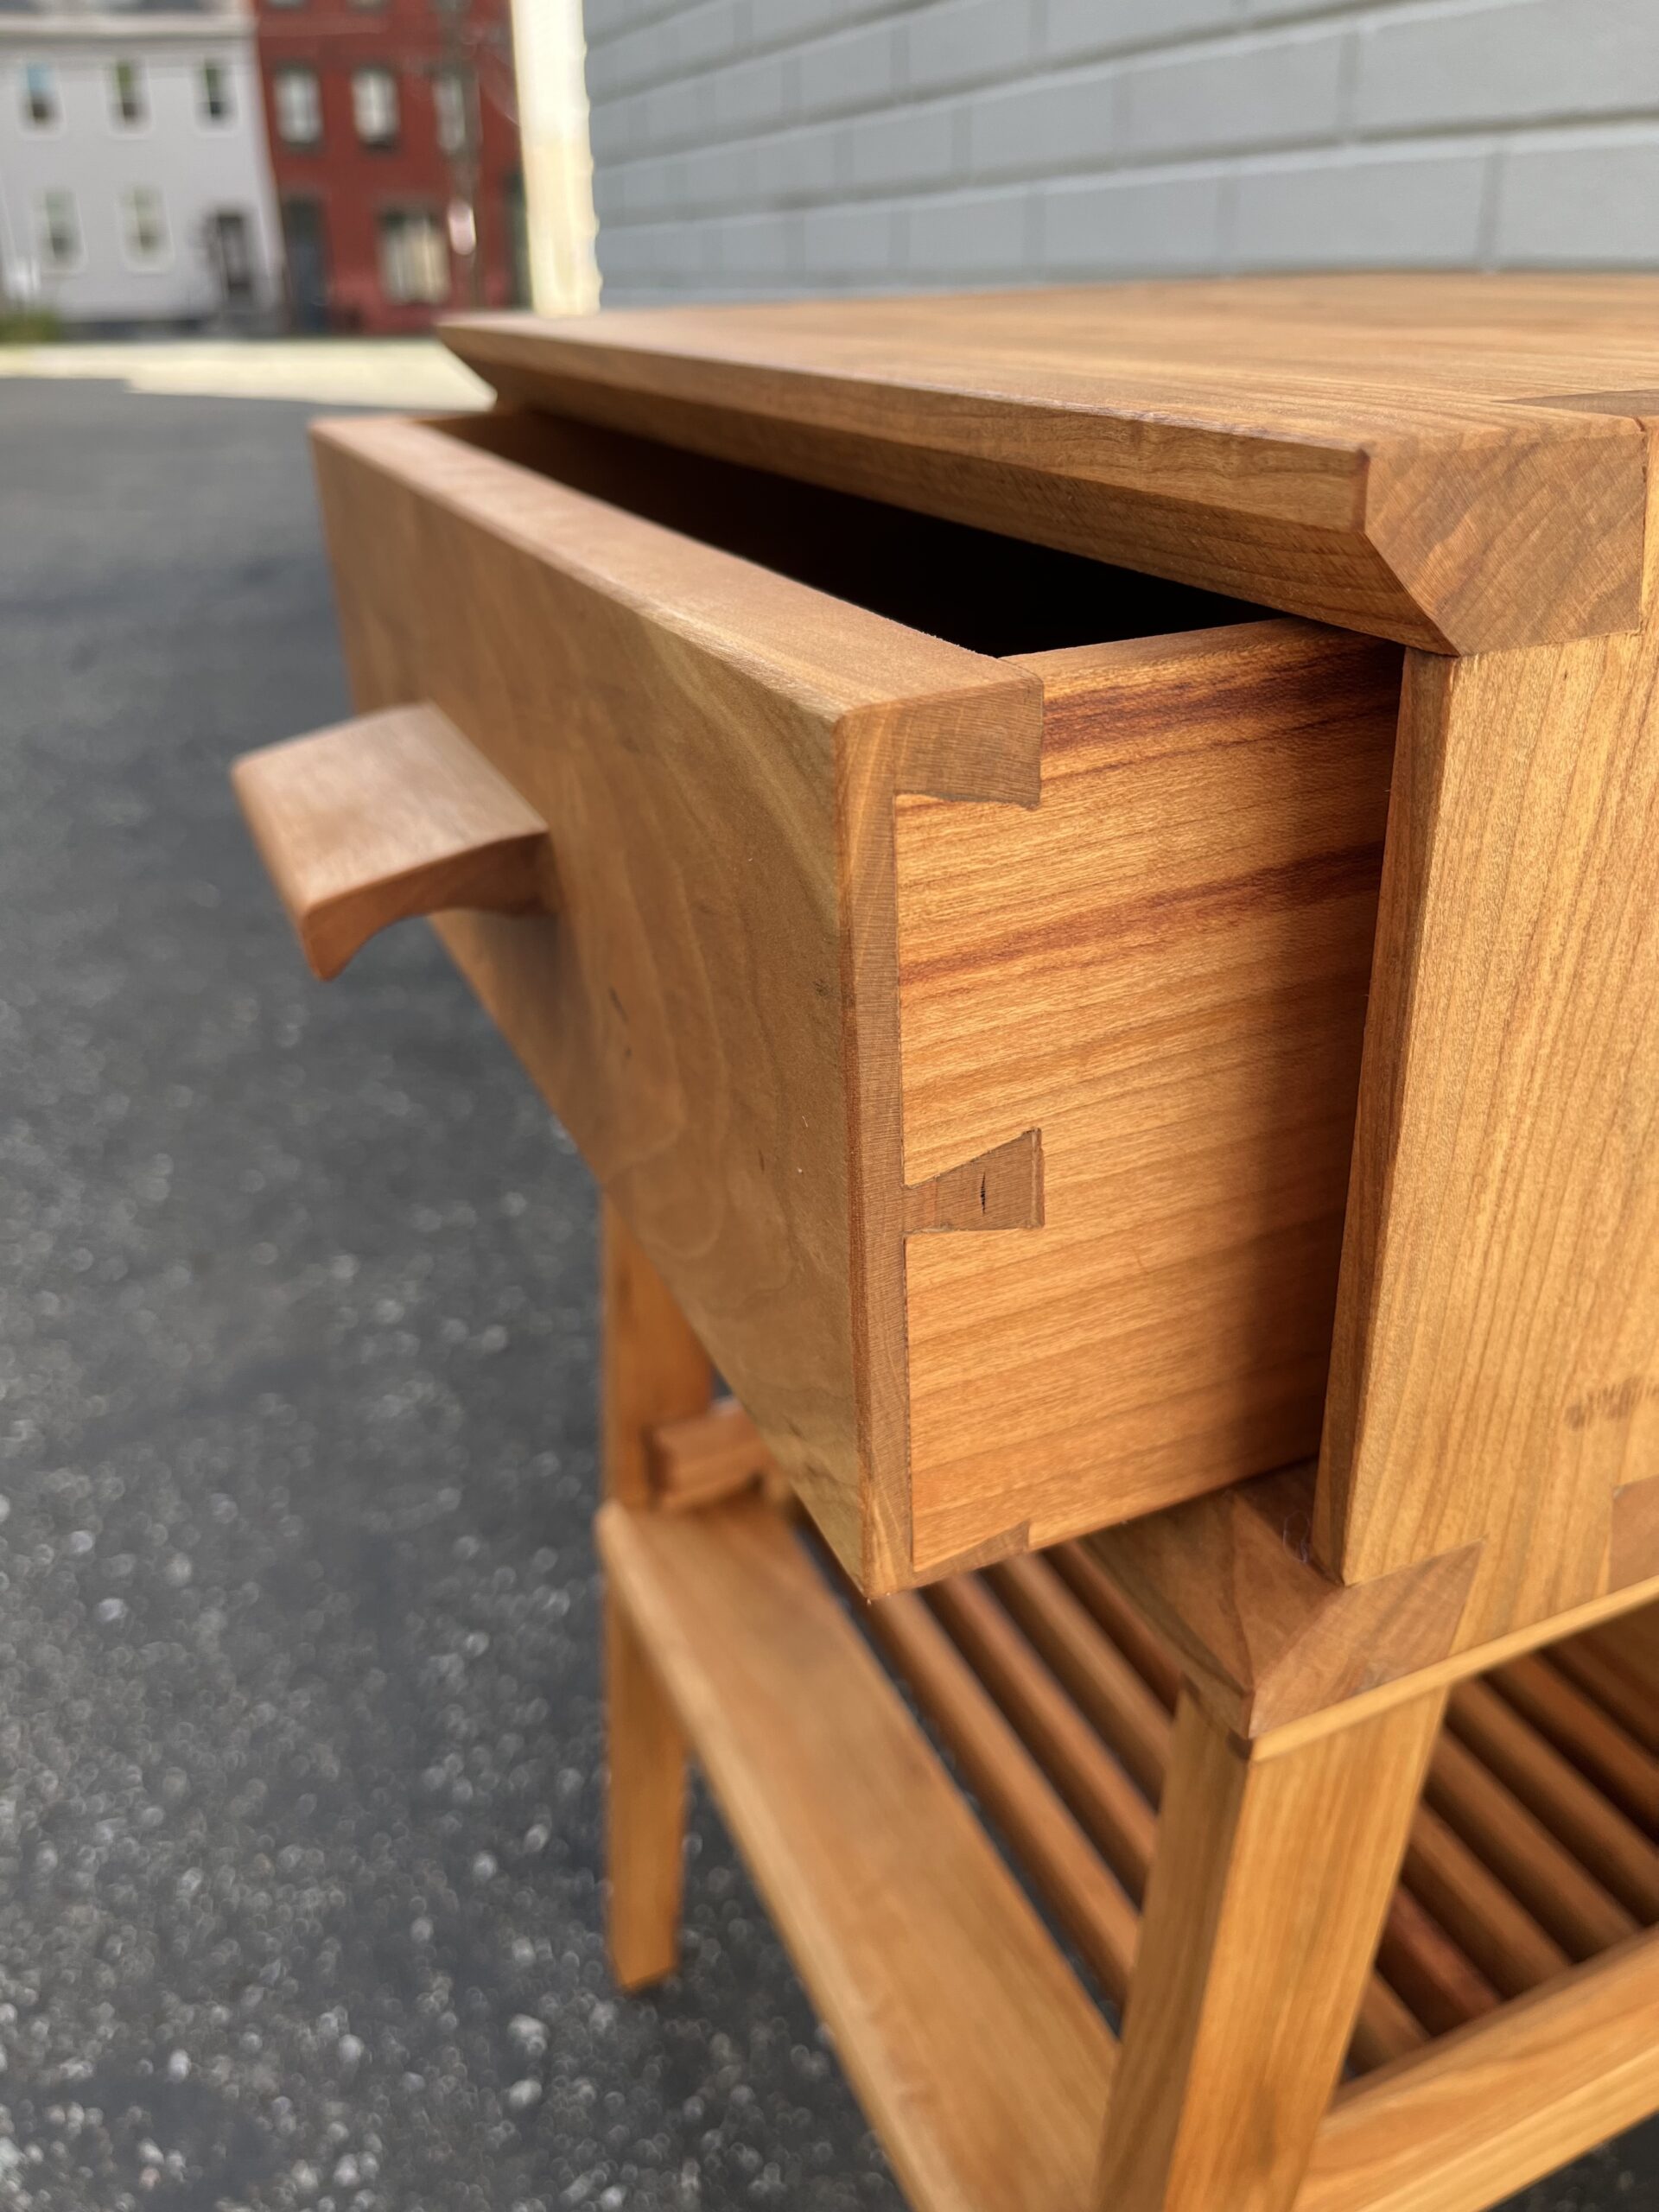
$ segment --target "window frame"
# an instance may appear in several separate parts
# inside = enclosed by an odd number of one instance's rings
[[[439,308],[450,302],[454,297],[455,272],[442,214],[431,205],[423,202],[397,201],[378,207],[375,213],[377,271],[383,302],[390,307]],[[418,222],[429,227],[429,235],[435,240],[440,265],[443,272],[442,291],[395,291],[387,279],[387,229],[390,225],[409,226]]]
[[[130,273],[149,274],[162,272],[172,265],[174,256],[172,226],[168,220],[164,194],[159,187],[143,184],[128,184],[117,188],[118,229],[123,260]],[[143,195],[154,201],[159,222],[159,245],[155,253],[145,252],[136,244],[134,215],[137,201]]]
[[[111,124],[117,131],[125,134],[148,130],[152,119],[147,79],[142,60],[117,57],[106,64]],[[123,73],[129,73],[136,97],[136,111],[129,116],[122,90]]]
[[[352,69],[350,81],[353,128],[359,144],[373,152],[397,149],[402,137],[402,104],[397,71],[383,62],[365,63]],[[364,127],[364,107],[367,88],[372,83],[378,93],[383,86],[389,99],[390,130],[372,135]]]
[[[237,118],[237,105],[233,74],[230,63],[212,55],[201,57],[196,69],[196,119],[201,127],[213,130],[233,124]],[[219,85],[222,107],[215,113],[210,86],[216,78]]]
[[[76,193],[67,186],[42,186],[35,195],[35,241],[43,276],[55,276],[71,275],[84,270],[86,263],[86,234]],[[48,257],[46,245],[50,233],[48,206],[54,200],[63,200],[69,207],[74,234],[74,251],[72,256],[61,257],[54,253]]]
[[[324,133],[321,76],[315,66],[308,63],[283,63],[271,70],[271,101],[277,142],[285,149],[301,152],[316,150],[322,146]],[[283,89],[286,85],[305,83],[309,86],[311,118],[315,127],[308,137],[295,137],[285,126]]]
[[[64,126],[64,113],[58,66],[54,61],[41,60],[24,60],[20,66],[21,96],[19,111],[22,129],[31,135],[48,135],[61,131]],[[34,114],[34,94],[30,79],[37,74],[45,77],[48,91],[51,113],[42,118]]]

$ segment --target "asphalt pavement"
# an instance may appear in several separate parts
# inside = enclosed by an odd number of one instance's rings
[[[298,404],[137,394],[107,382],[0,382],[0,2208],[108,2212],[556,2212],[565,2207],[896,2212],[901,2200],[725,1834],[700,1797],[693,1827],[683,1971],[649,1999],[620,1999],[602,1957],[596,1580],[588,1529],[594,1488],[594,1205],[582,1166],[426,930],[391,931],[327,989],[309,982],[236,820],[224,772],[234,753],[347,712]],[[1532,2212],[1659,2212],[1659,2145],[1651,2128],[1520,2200]]]

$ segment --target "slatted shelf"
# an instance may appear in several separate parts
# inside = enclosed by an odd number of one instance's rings
[[[917,2203],[956,2208],[986,2201],[963,2179],[971,2166],[1007,2178],[1033,2139],[1022,2099],[1056,2061],[1053,2030],[1025,2044],[1004,2019],[992,2042],[1020,2088],[990,2097],[973,2022],[988,1949],[1011,1946],[1026,1989],[1046,1989],[1076,2037],[1081,1987],[1023,1902],[1036,1895],[1109,2006],[1121,2008],[1132,1987],[1141,1905],[1152,1866],[1179,1674],[1168,1649],[1084,1550],[1067,1545],[864,1606],[833,1596],[805,1544],[757,1500],[678,1516],[607,1509],[600,1525],[607,1564],[647,1644],[670,1643],[661,1664],[690,1740]],[[1473,2211],[1651,2108],[1659,2004],[1659,1840],[1647,1811],[1655,1684],[1645,1663],[1622,1655],[1618,1624],[1460,1685],[1452,1694],[1353,2037],[1345,2082],[1325,2126],[1297,2212]],[[1040,2202],[1084,2212],[1091,2145],[1103,2125],[1112,2032],[1084,1999],[1094,2028],[1071,2078],[1096,2101],[1056,2133],[1052,2088]],[[999,1857],[891,1685],[869,1662],[868,1636],[928,1725],[996,1839]],[[882,1887],[888,1924],[921,1932],[874,1957],[859,1899]],[[940,2144],[971,2119],[989,2165],[957,2158],[943,2187]],[[868,1788],[852,1783],[865,1739],[879,1771]],[[894,2041],[909,2052],[906,2094],[893,2093]],[[874,1974],[875,2002],[849,2010],[849,1991]],[[929,2055],[954,2078],[918,2093]],[[936,2017],[951,1977],[952,2022]],[[965,1899],[976,1926],[949,1923]]]

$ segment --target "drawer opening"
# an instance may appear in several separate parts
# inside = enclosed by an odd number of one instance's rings
[[[448,419],[434,427],[464,442],[912,628],[987,656],[1000,657],[1203,629],[1267,617],[1272,610],[1016,538],[554,415],[506,410]]]

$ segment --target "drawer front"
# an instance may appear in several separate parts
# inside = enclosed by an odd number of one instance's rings
[[[1041,1130],[1045,1217],[1039,1235],[996,1238],[912,1236],[906,1252],[913,1565],[925,1576],[956,1560],[1044,1545],[1314,1454],[1319,1444],[1401,678],[1398,649],[1297,621],[1274,621],[1029,658],[1046,691],[1041,805],[1028,812],[900,798],[897,836],[906,1166],[912,1180],[1028,1127]]]
[[[931,793],[1017,812],[1035,799],[1042,685],[1034,673],[936,641],[554,482],[421,423],[392,420],[320,425],[315,445],[352,680],[360,711],[429,701],[478,748],[549,824],[556,916],[445,915],[442,935],[856,1577],[874,1589],[912,1580],[904,1302],[905,1179],[900,1120],[893,834],[897,793]]]

